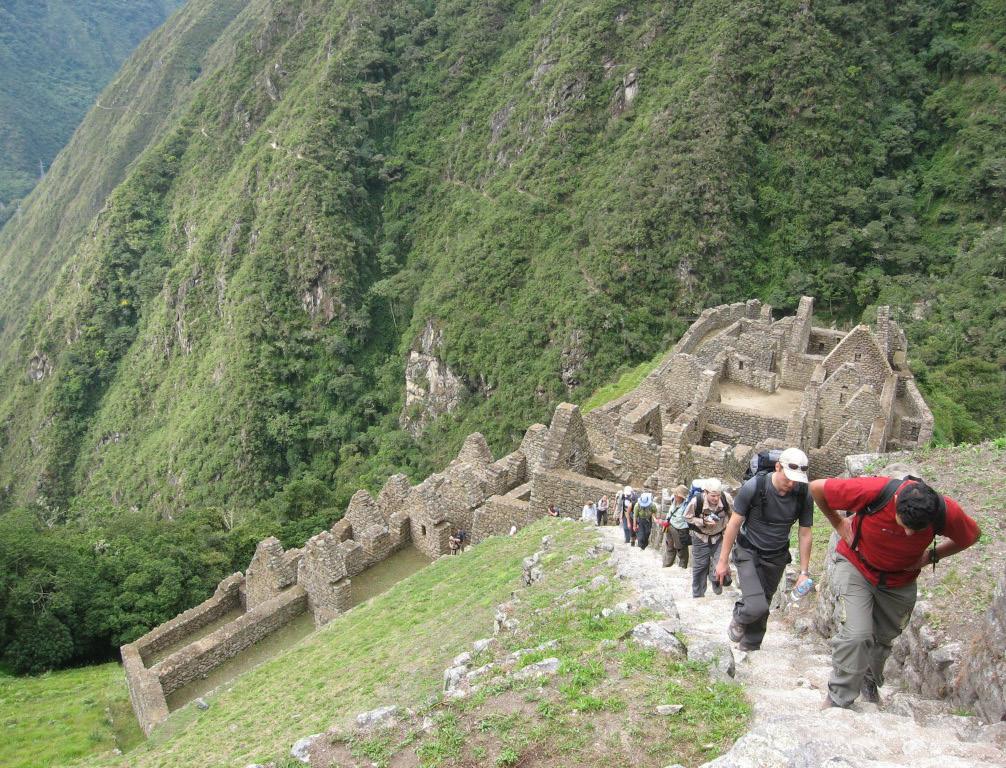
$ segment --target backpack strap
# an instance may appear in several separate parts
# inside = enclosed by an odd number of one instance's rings
[[[885,508],[906,480],[902,479],[890,479],[872,501],[856,512],[858,520],[850,549],[858,553],[858,547],[861,539],[862,523],[862,517],[870,516]]]
[[[910,482],[928,485],[921,478],[911,475],[907,475],[901,479],[891,478],[884,487],[872,501],[856,512],[857,517],[863,517],[875,514],[887,506],[898,491],[903,485]],[[931,524],[935,535],[942,535],[946,525],[946,501],[942,494],[936,493],[938,500],[937,512]],[[851,548],[858,553],[858,548],[861,538],[862,518],[857,524]],[[933,544],[934,551],[936,546],[936,540],[934,535]]]

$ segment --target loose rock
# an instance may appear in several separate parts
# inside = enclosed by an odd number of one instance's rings
[[[631,638],[643,647],[654,648],[660,651],[684,659],[687,654],[686,648],[676,636],[659,622],[645,622],[632,629]]]
[[[303,763],[307,764],[310,760],[309,752],[315,741],[320,738],[321,734],[314,734],[302,738],[296,741],[291,748],[291,756]]]
[[[369,730],[380,727],[386,727],[394,724],[396,715],[398,711],[397,705],[389,705],[358,714],[356,719],[357,727],[363,730]]]

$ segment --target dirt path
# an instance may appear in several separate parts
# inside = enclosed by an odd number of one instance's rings
[[[830,653],[824,640],[795,636],[783,622],[772,618],[761,650],[746,654],[734,648],[736,679],[744,685],[755,708],[751,730],[727,753],[704,768],[929,768],[976,768],[980,766],[1006,766],[1006,731],[999,724],[983,727],[977,719],[942,713],[939,703],[922,701],[884,686],[882,706],[857,702],[852,709],[820,709],[830,670]],[[662,568],[658,554],[654,549],[642,550],[624,545],[619,527],[601,528],[603,539],[615,545],[613,560],[620,578],[631,580],[640,591],[657,590],[672,595],[690,640],[724,641],[733,603],[739,593],[728,587],[721,596],[691,597],[691,571],[676,567]]]

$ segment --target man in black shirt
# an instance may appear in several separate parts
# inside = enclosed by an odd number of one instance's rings
[[[786,566],[792,559],[789,553],[789,537],[793,523],[800,522],[798,538],[801,570],[797,585],[808,579],[812,540],[813,502],[809,492],[807,472],[809,462],[805,453],[796,447],[784,450],[776,463],[774,472],[757,474],[744,484],[734,500],[734,514],[725,531],[721,553],[715,575],[721,582],[729,572],[729,556],[732,548],[742,598],[736,602],[728,633],[731,640],[739,643],[739,649],[747,651],[759,649],[765,634],[770,605]]]

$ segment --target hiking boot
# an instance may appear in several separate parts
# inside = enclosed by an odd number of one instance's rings
[[[733,642],[740,642],[743,638],[745,626],[737,621],[736,619],[732,619],[728,628],[728,637]]]
[[[831,699],[830,694],[826,694],[824,701],[821,704],[819,708],[823,710],[831,708],[839,708],[839,705],[837,704]]]
[[[711,585],[714,594],[719,595],[723,593],[723,589],[719,582],[715,582]]]
[[[868,677],[865,677],[862,683],[860,693],[861,699],[866,702],[880,705],[881,699],[878,687],[875,681]]]

